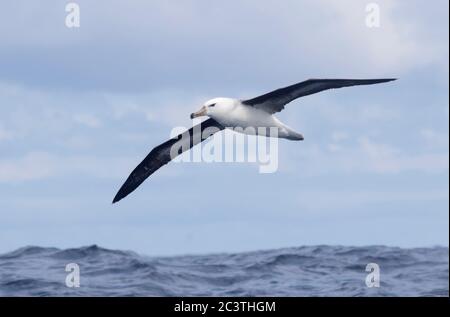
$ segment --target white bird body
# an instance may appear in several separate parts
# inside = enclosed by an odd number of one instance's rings
[[[252,135],[261,134],[265,136],[269,136],[294,140],[303,140],[303,136],[290,128],[273,115],[265,111],[242,103],[239,99],[227,98],[215,98],[206,102],[199,113],[209,116],[226,128],[233,129],[234,131]],[[270,128],[276,128],[278,134],[274,135],[271,135]]]

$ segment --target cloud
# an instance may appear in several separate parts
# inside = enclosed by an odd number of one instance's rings
[[[343,131],[333,131],[331,137],[333,141],[337,142],[345,140],[349,138],[349,134]]]
[[[368,160],[369,168],[376,172],[383,173],[398,173],[404,171],[412,170],[430,172],[437,172],[448,171],[449,167],[449,153],[443,154],[428,153],[415,155],[413,154],[404,154],[398,149],[385,144],[379,144],[372,142],[368,137],[363,137],[359,139],[360,148],[365,156]]]
[[[0,182],[8,183],[41,180],[58,177],[64,177],[83,176],[91,178],[114,179],[123,178],[126,173],[135,162],[135,158],[119,157],[98,157],[82,155],[74,156],[60,156],[46,152],[30,152],[21,157],[5,159],[0,159]]]
[[[3,141],[8,141],[12,139],[13,139],[13,134],[12,132],[7,130],[0,125],[0,142]]]
[[[92,128],[97,128],[101,126],[101,121],[95,116],[91,114],[84,113],[82,114],[75,114],[73,118],[75,122],[86,126]]]
[[[111,110],[114,119],[119,120],[136,117],[140,118],[152,123],[164,124],[172,127],[190,123],[189,114],[199,108],[208,98],[195,93],[187,93],[176,90],[163,90],[158,92],[142,93],[137,93],[133,94],[127,93],[106,93],[102,94]]]
[[[445,133],[440,132],[433,129],[428,128],[424,128],[420,130],[420,136],[426,141],[428,145],[434,148],[445,149],[448,151],[449,145],[449,135],[448,131]]]
[[[394,192],[386,190],[364,190],[356,189],[351,191],[341,190],[304,190],[298,194],[297,199],[298,205],[302,212],[312,212],[315,214],[323,212],[325,210],[339,210],[341,213],[355,207],[364,209],[368,205],[388,203],[392,204],[402,202],[422,202],[449,201],[449,195],[448,190],[429,190],[416,192],[399,190]],[[363,213],[366,211],[362,210],[359,212]]]
[[[426,21],[432,17],[418,10],[410,9],[412,4],[401,3],[390,1],[375,1],[380,9],[380,28],[361,27],[366,17],[365,9],[368,2],[356,1],[346,1],[345,4],[339,1],[324,1],[320,4],[331,6],[336,13],[334,25],[337,27],[336,32],[341,36],[334,38],[345,45],[351,44],[351,49],[346,50],[346,57],[350,59],[353,65],[359,65],[366,64],[370,70],[376,68],[378,72],[397,74],[406,72],[416,68],[434,64],[444,66],[448,64],[443,57],[448,51],[448,46],[443,45],[442,41],[428,33],[441,31],[424,27],[433,21]],[[445,20],[445,16],[436,12],[435,17]]]
[[[25,181],[41,179],[51,176],[53,172],[53,166],[54,160],[48,153],[30,153],[24,157],[17,159],[0,159],[0,182],[10,182]]]
[[[330,123],[342,125],[366,125],[373,122],[377,122],[379,123],[393,120],[399,118],[401,114],[401,108],[391,109],[388,104],[374,104],[364,100],[364,96],[359,95],[363,98],[357,104],[354,100],[352,104],[343,105],[334,101],[332,102],[326,98],[319,104],[313,105],[311,110],[318,114]],[[351,93],[347,91],[347,95]]]
[[[0,65],[3,79],[22,83],[34,87],[60,87],[70,90],[121,92],[156,91],[169,88],[228,93],[231,86],[238,93],[252,93],[275,83],[282,85],[308,76],[398,76],[429,66],[448,74],[448,40],[444,40],[448,18],[439,6],[423,6],[420,1],[397,3],[390,1],[377,1],[381,10],[381,28],[369,28],[365,26],[366,2],[356,1],[276,1],[253,1],[212,3],[208,1],[187,1],[172,3],[165,1],[138,2],[133,4],[116,1],[80,1],[82,21],[80,30],[67,29],[64,24],[64,6],[46,2],[36,6],[23,1],[21,5],[5,5],[0,14],[0,20],[6,27],[0,29]]]
[[[336,141],[323,144],[316,143],[311,145],[306,144],[301,151],[286,150],[286,154],[282,153],[283,159],[280,165],[280,171],[291,172],[297,169],[299,160],[308,166],[301,172],[310,176],[326,174],[342,174],[351,175],[361,173],[384,174],[382,175],[396,174],[410,171],[422,173],[441,173],[449,171],[449,156],[448,151],[434,151],[414,152],[399,148],[389,144],[375,142],[370,138],[366,136],[362,136],[354,140]]]

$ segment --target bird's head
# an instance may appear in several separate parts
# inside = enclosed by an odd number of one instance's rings
[[[195,112],[190,115],[191,119],[202,116],[208,116],[212,118],[219,117],[226,114],[234,108],[235,104],[235,100],[230,98],[215,98],[205,102],[203,106],[196,112]]]

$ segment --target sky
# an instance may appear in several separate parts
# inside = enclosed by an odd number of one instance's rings
[[[64,248],[95,244],[108,248],[133,250],[148,255],[196,254],[241,251],[321,244],[334,245],[386,245],[406,247],[449,245],[449,84],[448,1],[386,1],[334,0],[238,1],[74,1],[80,7],[80,27],[66,27],[66,1],[3,1],[0,13],[0,253],[28,245],[53,246]],[[174,127],[190,127],[189,115],[207,100],[216,97],[250,98],[309,78],[384,78],[400,78],[392,83],[322,92],[293,101],[277,116],[305,137],[303,142],[280,140],[278,147],[278,169],[275,173],[260,174],[256,163],[171,163],[157,172],[127,198],[112,206],[112,198],[129,173],[153,147],[166,140]],[[379,27],[368,27],[366,5],[374,2],[379,10]]]

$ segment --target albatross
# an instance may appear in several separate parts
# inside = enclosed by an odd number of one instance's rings
[[[393,81],[396,78],[387,78],[383,79],[311,79],[270,92],[254,98],[245,100],[230,98],[214,98],[204,103],[200,110],[191,114],[191,119],[204,116],[208,116],[206,120],[173,138],[155,147],[131,173],[112,200],[114,204],[131,193],[151,175],[156,171],[179,155],[205,140],[215,133],[226,128],[242,128],[243,133],[251,134],[246,131],[260,131],[266,129],[276,128],[278,132],[276,137],[298,141],[304,140],[303,135],[295,131],[276,118],[274,114],[283,110],[287,104],[298,98],[317,93],[326,90],[361,85],[370,85]],[[246,129],[250,127],[254,129]]]

